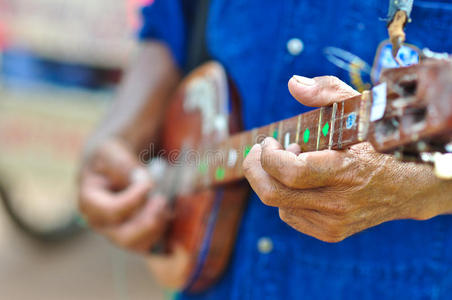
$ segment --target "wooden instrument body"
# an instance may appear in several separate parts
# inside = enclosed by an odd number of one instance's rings
[[[207,187],[194,189],[187,195],[177,195],[174,200],[174,217],[165,240],[165,253],[167,257],[162,260],[151,260],[151,267],[156,270],[157,279],[166,286],[194,293],[206,289],[224,271],[235,244],[235,239],[249,191],[248,183],[242,180],[219,187]],[[229,86],[225,72],[219,64],[212,62],[204,65],[196,70],[187,77],[175,93],[166,115],[162,139],[165,152],[168,160],[172,160],[185,149],[192,152],[190,164],[198,164],[200,147],[206,148],[228,137],[230,133],[239,132],[241,125],[237,95]],[[190,93],[194,93],[193,97],[203,98],[200,103],[189,103]],[[211,91],[198,91],[203,88]],[[221,124],[211,124],[216,122]],[[206,131],[206,127],[211,129]]]
[[[176,165],[176,174],[193,179],[187,186],[192,187],[189,191],[179,190],[174,198],[174,218],[164,241],[165,254],[152,257],[150,264],[159,281],[168,287],[193,293],[205,290],[219,277],[226,267],[234,246],[236,235],[250,188],[243,178],[242,163],[253,144],[260,141],[261,137],[274,136],[282,145],[299,144],[303,152],[327,149],[340,150],[362,141],[370,141],[376,150],[383,153],[401,153],[401,158],[408,157],[413,160],[427,162],[421,154],[427,151],[452,154],[452,61],[433,60],[415,66],[385,71],[382,77],[384,90],[383,107],[375,93],[375,89],[343,101],[256,129],[230,136],[240,130],[240,109],[237,94],[228,82],[225,72],[219,63],[210,62],[197,69],[186,78],[176,92],[167,112],[163,133],[163,147],[170,165]],[[203,165],[206,152],[213,151],[215,159]],[[373,119],[375,108],[383,114]],[[177,188],[186,184],[169,183]]]

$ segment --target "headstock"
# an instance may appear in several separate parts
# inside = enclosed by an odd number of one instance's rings
[[[368,134],[368,139],[377,151],[384,153],[391,153],[400,159],[408,161],[419,161],[435,163],[437,170],[445,167],[446,163],[450,174],[438,174],[439,176],[452,178],[452,115],[452,59],[429,59],[418,65],[384,71],[381,77],[380,84],[373,88],[370,94],[370,107],[368,114],[370,122]],[[441,162],[441,166],[437,165]]]

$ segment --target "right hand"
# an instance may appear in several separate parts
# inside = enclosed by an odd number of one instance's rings
[[[80,171],[79,190],[79,208],[92,228],[107,237],[120,246],[138,252],[147,253],[159,240],[165,231],[169,218],[169,214],[165,198],[161,196],[148,197],[153,184],[148,172],[138,160],[135,154],[119,139],[112,139],[105,142],[95,149],[84,162]]]

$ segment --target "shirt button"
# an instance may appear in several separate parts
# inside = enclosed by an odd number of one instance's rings
[[[300,39],[296,38],[291,38],[287,43],[287,49],[290,54],[294,56],[296,56],[300,54],[303,50],[304,48],[304,44]]]
[[[258,251],[262,254],[266,254],[270,253],[273,249],[273,243],[271,239],[267,237],[263,237],[259,239],[257,245]]]

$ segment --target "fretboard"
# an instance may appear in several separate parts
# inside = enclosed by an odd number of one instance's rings
[[[208,150],[201,151],[197,169],[197,187],[204,187],[236,181],[244,178],[242,164],[254,144],[262,142],[267,137],[272,137],[279,141],[284,148],[295,142],[299,145],[302,152],[316,151],[330,149],[343,149],[364,140],[359,135],[360,125],[360,112],[363,100],[361,96],[357,96],[336,104],[318,109],[262,127],[233,135],[223,142]]]

